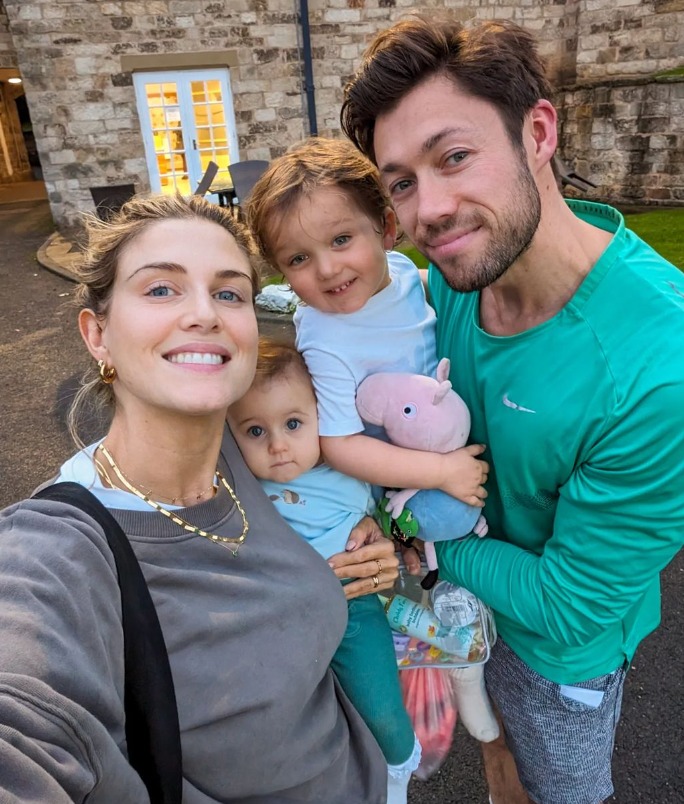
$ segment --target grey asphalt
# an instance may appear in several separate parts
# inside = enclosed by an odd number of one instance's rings
[[[70,308],[75,284],[40,267],[34,255],[54,229],[46,202],[24,201],[0,205],[0,508],[31,493],[34,487],[52,474],[73,449],[65,430],[65,413],[81,372],[86,367],[86,354],[77,334],[74,309]],[[627,804],[684,804],[684,707],[682,694],[684,659],[684,605],[681,586],[684,580],[684,555],[680,554],[663,574],[663,624],[640,648],[627,679],[622,720],[618,730],[614,766],[616,794],[610,801]],[[453,750],[440,771],[427,782],[411,782],[409,804],[486,804],[487,798],[478,746],[459,726],[455,735]],[[283,326],[272,321],[263,322],[266,329],[283,331]],[[95,421],[91,427],[93,438],[99,429]]]

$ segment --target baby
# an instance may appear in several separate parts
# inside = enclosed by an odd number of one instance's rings
[[[351,529],[373,508],[369,484],[338,472],[323,462],[320,449],[316,398],[306,364],[297,350],[288,344],[261,338],[255,380],[246,395],[228,410],[228,422],[245,460],[282,516],[324,559],[345,550]],[[382,605],[375,594],[348,601],[349,618],[347,632],[335,655],[332,666],[344,690],[368,725],[383,751],[389,766],[389,802],[406,801],[406,785],[420,758],[420,749],[402,700],[392,636]]]

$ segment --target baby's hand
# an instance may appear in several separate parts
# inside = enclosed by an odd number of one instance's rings
[[[439,488],[446,493],[471,506],[483,507],[487,493],[484,486],[488,476],[489,468],[488,462],[475,458],[482,453],[486,447],[479,444],[473,444],[443,455],[444,463],[444,481]]]
[[[422,548],[422,543],[420,540],[416,539],[411,547],[400,545],[400,550],[404,564],[409,575],[419,575],[421,572],[421,563],[420,556],[418,552],[416,542],[420,542]]]

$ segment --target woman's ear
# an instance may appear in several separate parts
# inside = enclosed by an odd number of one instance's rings
[[[91,355],[96,361],[103,360],[107,361],[108,351],[104,343],[103,330],[104,318],[98,317],[94,311],[90,309],[83,309],[79,312],[78,319],[78,324],[80,333],[87,348]]]
[[[383,214],[383,247],[385,251],[389,251],[393,249],[396,243],[397,231],[397,221],[396,214],[391,207],[386,207]]]

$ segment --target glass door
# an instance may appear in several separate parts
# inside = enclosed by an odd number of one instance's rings
[[[133,76],[152,190],[167,193],[180,192],[185,195],[193,194],[210,161],[217,162],[219,169],[213,184],[218,187],[230,186],[229,164],[239,160],[232,97],[227,69],[138,73]]]

